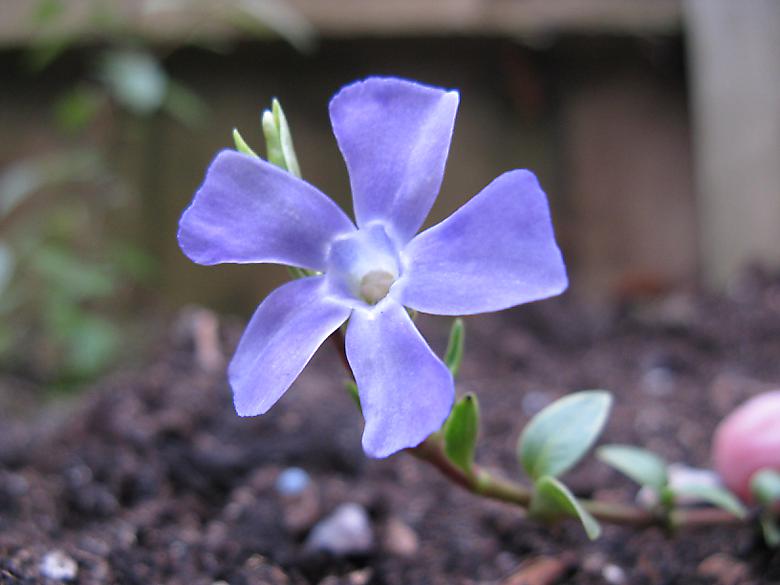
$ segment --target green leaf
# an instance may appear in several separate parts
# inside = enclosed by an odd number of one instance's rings
[[[465,326],[462,318],[456,318],[452,324],[447,348],[444,360],[452,373],[453,377],[457,376],[462,360],[464,351],[465,331]]]
[[[353,399],[362,415],[362,408],[360,400],[358,388],[356,384],[353,380],[347,380],[345,384],[346,388],[352,399]]]
[[[741,502],[730,492],[723,488],[713,486],[701,485],[689,485],[682,487],[675,487],[673,492],[677,495],[684,495],[696,498],[722,509],[741,519],[746,517],[747,511]]]
[[[273,113],[268,110],[263,112],[261,121],[266,144],[266,155],[269,162],[287,171],[283,153],[278,128]]]
[[[767,514],[763,514],[760,520],[763,534],[766,543],[769,547],[774,548],[780,546],[780,529],[775,518]]]
[[[554,402],[535,415],[522,432],[518,445],[518,456],[527,473],[535,480],[546,475],[557,477],[572,467],[582,458],[599,436],[607,419],[612,403],[612,397],[607,391],[593,390],[574,393]]]
[[[157,59],[150,53],[132,50],[111,51],[103,57],[100,67],[100,76],[117,101],[132,112],[141,115],[149,115],[161,108],[168,92],[169,78]]]
[[[751,478],[750,485],[751,491],[758,502],[765,506],[770,506],[780,501],[780,472],[770,469],[762,469],[755,473]]]
[[[118,273],[131,282],[140,283],[150,283],[157,274],[158,270],[158,263],[156,257],[142,249],[137,245],[127,242],[115,242],[110,245],[110,255],[111,263]]]
[[[67,33],[57,32],[52,34],[48,34],[34,42],[30,49],[25,54],[24,59],[28,68],[34,73],[40,73],[55,61],[71,47],[77,42],[77,35]]]
[[[764,540],[769,547],[775,548],[780,546],[780,528],[777,521],[775,506],[780,500],[780,472],[768,468],[757,471],[751,478],[750,485],[751,492],[764,509],[761,514],[760,519]]]
[[[294,148],[288,123],[278,100],[273,98],[272,109],[264,111],[262,115],[262,127],[266,142],[266,148],[268,161],[300,178],[301,174]]]
[[[551,476],[542,476],[535,484],[535,490],[528,513],[533,517],[542,520],[552,521],[561,516],[570,516],[580,520],[589,538],[593,540],[599,537],[601,530],[599,523],[580,503],[577,499],[563,483]]]
[[[674,491],[668,485],[661,488],[658,493],[659,502],[662,508],[666,510],[671,510],[675,503],[675,496]]]
[[[449,459],[468,474],[472,471],[479,426],[479,410],[477,398],[473,393],[468,393],[455,403],[451,413],[444,426],[445,451]]]
[[[668,484],[667,464],[661,457],[647,450],[627,445],[615,445],[601,446],[596,453],[598,459],[621,472],[642,486],[647,486],[659,491]]]
[[[58,294],[74,301],[91,300],[107,297],[114,293],[116,287],[114,276],[106,267],[81,259],[69,251],[53,247],[41,249],[32,260],[31,267],[44,281],[51,294]]]
[[[299,178],[301,177],[301,172],[295,151],[289,126],[286,117],[278,100],[274,98],[272,101],[272,111],[275,123],[279,136],[279,140],[282,153],[285,163],[285,167],[290,173]]]
[[[115,356],[119,348],[120,335],[117,327],[109,321],[100,317],[92,315],[82,315],[67,332],[67,362],[72,374],[82,377],[88,377],[96,375],[99,371],[106,367]]]
[[[269,162],[289,172],[300,179],[301,175],[299,165],[296,157],[288,124],[284,113],[278,100],[274,98],[272,102],[272,109],[264,111],[261,119],[263,132],[266,144],[266,155]],[[296,279],[314,274],[314,272],[296,267],[288,267],[291,278]],[[234,129],[234,139],[239,150],[244,152],[237,141],[241,137]],[[257,155],[249,149],[245,142],[241,139],[244,148],[249,150],[248,154]]]
[[[104,100],[100,93],[94,89],[86,86],[79,86],[67,92],[57,100],[54,106],[54,113],[58,126],[67,132],[78,132],[87,127],[97,114]]]
[[[40,0],[35,6],[32,15],[33,24],[40,26],[48,25],[58,20],[66,11],[63,0]]]
[[[72,148],[55,154],[38,156],[12,164],[0,173],[0,218],[15,211],[19,205],[41,190],[52,187],[58,187],[71,182],[85,182],[93,184],[106,177],[104,162],[96,150]]]
[[[234,142],[236,149],[240,152],[254,157],[259,159],[259,157],[251,148],[246,142],[240,134],[238,130],[234,128],[232,134]]]

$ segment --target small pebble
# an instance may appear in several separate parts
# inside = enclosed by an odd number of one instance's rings
[[[366,585],[373,576],[373,570],[369,568],[353,571],[348,574],[343,578],[332,575],[319,582],[317,585]]]
[[[355,503],[347,503],[341,505],[331,514],[314,526],[305,543],[305,549],[312,552],[326,552],[338,557],[342,557],[369,553],[374,548],[374,538],[369,516],[363,507]]]
[[[403,557],[411,557],[415,555],[419,548],[419,538],[413,529],[407,524],[398,518],[393,517],[389,520],[386,526],[384,536],[384,549],[391,554]]]
[[[310,477],[306,471],[298,467],[289,467],[282,471],[277,478],[275,486],[277,491],[282,495],[289,496],[299,494],[305,490],[311,482]]]
[[[63,581],[72,581],[77,577],[78,571],[78,566],[75,560],[60,550],[55,550],[47,553],[43,558],[39,566],[39,570],[44,577],[49,579]]]
[[[625,571],[620,567],[614,564],[608,564],[602,568],[602,576],[606,582],[612,585],[622,585],[627,582]]]
[[[366,585],[370,580],[373,576],[373,570],[370,568],[363,568],[365,569],[356,570],[349,573],[346,577],[349,585]]]
[[[607,563],[606,556],[600,552],[593,552],[585,557],[581,564],[582,567],[585,572],[595,575],[602,572]]]

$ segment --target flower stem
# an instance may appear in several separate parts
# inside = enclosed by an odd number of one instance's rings
[[[457,466],[447,457],[442,436],[438,433],[434,433],[416,447],[405,450],[405,452],[437,469],[441,474],[453,483],[478,496],[507,503],[528,510],[533,493],[527,486],[497,476],[475,464],[469,474]],[[702,528],[723,525],[736,525],[745,521],[728,512],[715,508],[697,508],[672,510],[668,514],[628,504],[598,500],[580,499],[580,503],[598,520],[607,523],[641,528],[655,526],[672,530],[684,528]],[[354,375],[347,359],[342,328],[338,329],[330,336],[349,375],[354,379]]]

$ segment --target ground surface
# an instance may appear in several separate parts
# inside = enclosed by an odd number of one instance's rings
[[[324,348],[296,385],[268,415],[253,419],[237,418],[221,374],[206,374],[197,366],[190,341],[161,345],[158,358],[143,369],[117,374],[100,383],[66,415],[30,423],[4,421],[0,435],[0,584],[56,583],[41,572],[69,577],[76,583],[161,584],[385,584],[389,585],[468,584],[543,585],[547,583],[690,584],[780,583],[780,554],[765,550],[751,528],[728,528],[686,533],[670,539],[659,531],[607,527],[601,540],[590,544],[575,523],[550,528],[533,525],[511,507],[478,499],[449,485],[427,466],[403,454],[384,461],[367,461],[360,449],[361,420],[341,384],[343,373],[333,348]],[[780,383],[780,282],[752,276],[735,286],[729,298],[670,297],[608,311],[587,310],[564,299],[468,320],[467,351],[458,391],[477,391],[483,410],[483,430],[478,460],[511,476],[521,476],[513,452],[518,433],[530,415],[551,400],[572,390],[597,387],[613,390],[617,403],[603,440],[645,445],[673,460],[707,467],[709,438],[717,421],[744,398]],[[369,549],[343,559],[316,553],[303,546],[313,527],[342,503],[360,503],[370,516]],[[567,476],[567,483],[581,495],[631,500],[635,488],[592,458]],[[299,495],[281,495],[275,484],[281,471],[290,466],[302,467],[312,480]],[[446,322],[423,319],[421,325],[437,351],[443,349]],[[223,326],[228,349],[241,329]]]

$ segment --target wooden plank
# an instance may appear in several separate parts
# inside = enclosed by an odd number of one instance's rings
[[[325,39],[373,35],[382,36],[466,34],[516,36],[563,32],[614,32],[626,34],[669,33],[679,29],[682,21],[681,0],[323,0],[226,0],[219,2],[204,0],[129,0],[63,0],[64,11],[57,17],[56,31],[83,41],[108,32],[107,22],[121,23],[123,31],[166,42],[181,42],[194,39],[215,40],[249,36],[245,28],[232,26],[237,6],[242,14],[255,13],[268,23],[270,30],[297,41],[299,36],[315,30]],[[0,2],[0,45],[23,45],[41,33],[42,28],[33,17],[36,2],[29,0]],[[95,5],[101,7],[96,18]]]
[[[645,70],[639,68],[605,78],[591,77],[566,94],[562,105],[568,198],[572,216],[567,220],[574,231],[569,258],[573,286],[596,302],[606,298],[652,294],[687,284],[696,270],[695,208],[688,126],[684,103],[675,87],[663,84]]]
[[[710,286],[724,287],[746,262],[757,261],[771,267],[780,267],[780,3],[776,0],[751,0],[747,3],[728,0],[689,0],[686,5],[687,24],[690,30],[690,58],[692,69],[695,134],[695,149],[699,198],[700,244],[704,279]]]

